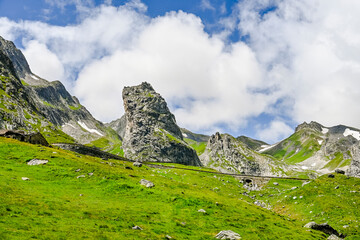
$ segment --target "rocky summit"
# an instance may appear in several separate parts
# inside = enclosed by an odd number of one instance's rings
[[[201,161],[203,165],[217,170],[222,172],[231,173],[251,174],[258,175],[276,175],[275,170],[276,169],[271,162],[271,159],[256,152],[246,147],[244,143],[227,134],[221,134],[217,132],[217,133],[211,136],[209,140],[204,153],[200,157]]]
[[[165,101],[153,88],[149,83],[145,82],[137,86],[123,88],[123,99],[127,123],[123,143],[124,155],[129,158],[142,161],[171,162],[198,166],[202,165],[195,151],[183,140],[182,133],[176,122],[174,115],[169,110]]]

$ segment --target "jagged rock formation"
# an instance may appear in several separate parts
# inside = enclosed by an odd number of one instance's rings
[[[277,173],[277,168],[274,163],[271,162],[271,159],[256,152],[246,147],[246,145],[227,134],[221,134],[217,132],[217,133],[211,136],[209,140],[206,148],[204,153],[200,155],[200,159],[203,165],[217,170],[222,172],[231,173],[236,173],[256,175],[261,175],[268,176],[273,175],[280,174],[280,172]]]
[[[278,143],[271,146],[267,146],[259,151],[260,152],[271,155],[280,160],[293,165],[295,171],[317,171],[322,174],[328,173],[338,168],[346,170],[350,164],[352,158],[352,149],[358,145],[360,138],[360,130],[350,127],[342,125],[331,127],[326,127],[316,122],[312,122],[308,123],[304,122],[297,127],[295,133],[288,138]]]
[[[125,87],[123,91],[123,99],[127,122],[126,129],[123,141],[123,147],[125,156],[131,159],[142,161],[171,162],[197,166],[201,165],[195,151],[186,144],[183,140],[182,133],[176,123],[174,115],[170,112],[165,101],[152,87],[149,83],[145,82],[137,86],[131,87]]]
[[[13,43],[0,37],[0,77],[1,81],[0,92],[0,128],[9,129],[20,129],[26,131],[41,131],[46,138],[52,135],[61,135],[71,141],[71,137],[82,143],[88,143],[104,136],[107,128],[100,122],[93,118],[91,114],[82,106],[77,99],[69,94],[61,82],[57,81],[51,82],[47,81],[32,73],[24,56],[19,49],[17,49]]]
[[[358,177],[360,178],[360,144],[356,144],[358,145],[354,145],[351,150],[352,160],[349,168],[346,173],[347,176]]]

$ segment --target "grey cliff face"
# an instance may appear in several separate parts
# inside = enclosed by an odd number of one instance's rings
[[[351,150],[352,158],[352,160],[349,168],[346,172],[346,175],[354,177],[356,177],[360,178],[360,144],[357,144],[353,146]]]
[[[231,173],[236,173],[256,175],[272,175],[276,174],[272,170],[272,165],[269,158],[265,157],[250,149],[246,147],[246,145],[227,134],[221,134],[217,133],[211,136],[209,140],[205,151],[200,157],[201,161],[203,165],[217,170],[222,172]]]
[[[176,123],[174,115],[170,112],[164,99],[154,90],[150,84],[145,82],[137,86],[131,87],[125,87],[123,91],[123,98],[126,117],[127,121],[125,133],[123,141],[123,148],[126,157],[136,160],[143,161],[170,162],[199,166],[201,164],[194,150],[183,141],[182,133]]]
[[[0,38],[0,47],[3,51],[9,58],[12,62],[17,74],[19,78],[24,78],[27,73],[31,73],[30,67],[29,66],[24,56],[20,50],[16,48],[16,47],[13,42],[9,41],[6,40],[1,37]]]

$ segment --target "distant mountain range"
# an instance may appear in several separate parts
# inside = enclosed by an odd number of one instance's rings
[[[125,88],[123,92],[125,115],[119,119],[106,124],[96,120],[86,108],[82,106],[76,97],[70,95],[61,82],[57,81],[50,82],[31,72],[30,68],[23,54],[13,43],[0,37],[0,129],[22,130],[26,132],[40,132],[49,143],[79,143],[97,147],[105,151],[140,161],[173,162],[191,165],[210,167],[223,172],[264,175],[313,176],[330,172],[336,169],[347,171],[350,175],[359,176],[360,168],[360,130],[352,127],[340,125],[332,127],[326,127],[316,122],[300,124],[292,135],[276,144],[270,145],[262,141],[243,136],[236,138],[227,134],[216,133],[211,136],[193,133],[186,129],[181,129],[176,123],[175,116],[170,112],[164,99],[147,83]]]

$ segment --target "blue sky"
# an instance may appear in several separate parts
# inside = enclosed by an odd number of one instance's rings
[[[123,87],[148,81],[164,96],[179,125],[195,132],[210,134],[216,131],[227,132],[235,136],[245,135],[272,143],[290,135],[298,123],[315,120],[326,126],[346,124],[360,129],[360,109],[352,107],[360,95],[360,50],[359,21],[360,3],[354,0],[347,0],[341,3],[335,0],[305,0],[293,1],[271,0],[173,0],[169,1],[159,0],[107,0],[103,1],[85,0],[0,0],[0,35],[14,42],[24,53],[34,73],[48,80],[61,80],[72,94],[77,96],[97,119],[107,122],[122,116],[123,112],[121,93]]]

